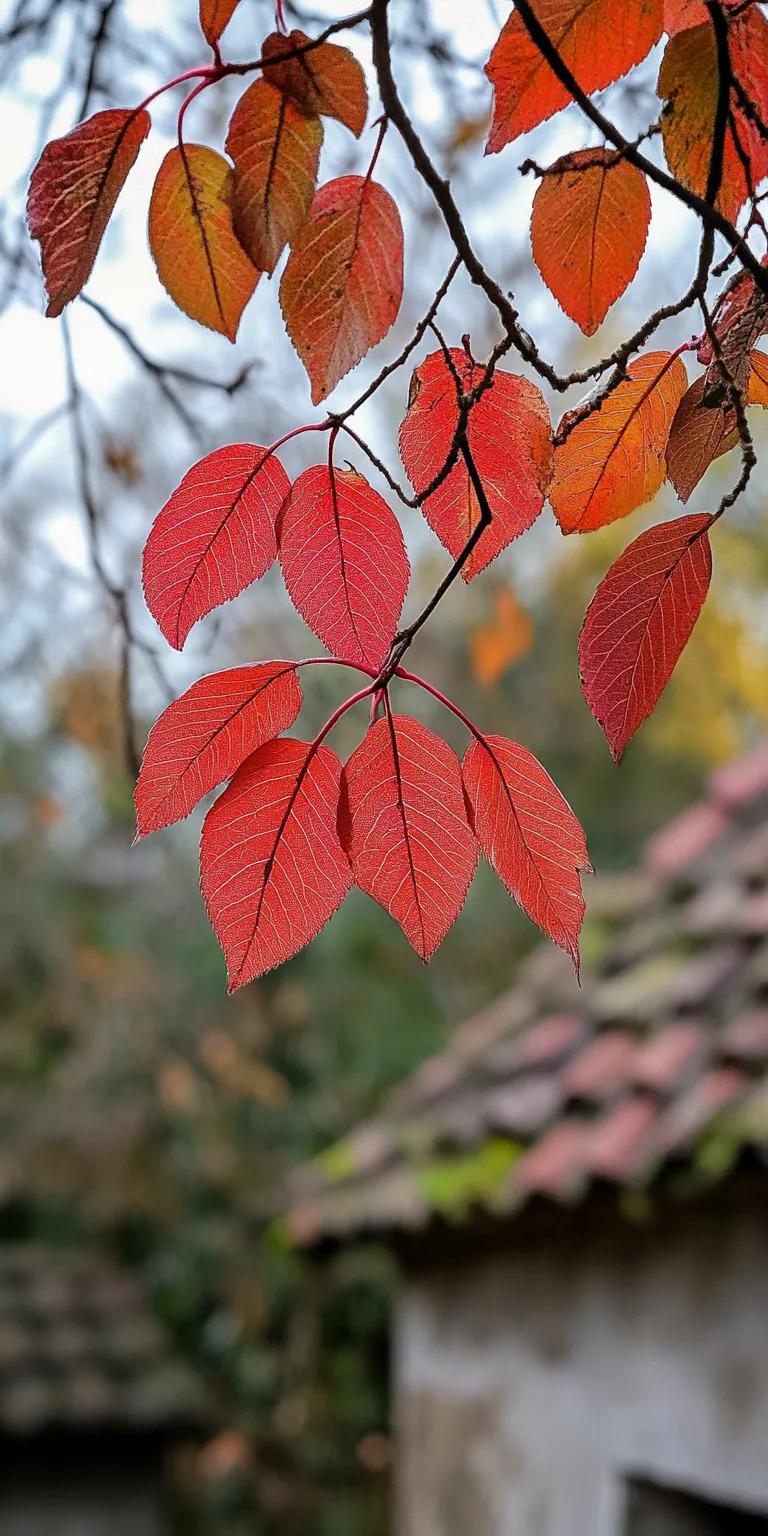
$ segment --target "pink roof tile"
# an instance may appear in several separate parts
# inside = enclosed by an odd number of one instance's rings
[[[564,1087],[569,1096],[587,1099],[598,1099],[615,1090],[626,1078],[629,1066],[636,1051],[636,1041],[630,1034],[616,1031],[607,1031],[596,1036],[566,1067],[563,1074]]]
[[[591,1170],[600,1176],[618,1181],[629,1178],[640,1166],[651,1144],[650,1129],[656,1125],[659,1109],[651,1097],[635,1096],[626,1100],[604,1118],[594,1129],[589,1139],[588,1160]]]
[[[632,1066],[632,1077],[638,1085],[654,1089],[661,1092],[670,1090],[702,1052],[706,1037],[704,1027],[690,1020],[668,1026],[650,1038],[646,1044],[638,1048]]]

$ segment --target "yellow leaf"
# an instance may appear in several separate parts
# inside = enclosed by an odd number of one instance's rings
[[[208,147],[190,144],[171,148],[162,163],[153,189],[149,217],[149,239],[159,278],[178,308],[205,326],[235,340],[242,312],[254,291],[260,275],[235,237],[232,215],[232,170],[224,158]]]

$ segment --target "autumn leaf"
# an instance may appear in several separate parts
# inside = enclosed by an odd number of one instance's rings
[[[691,514],[644,531],[617,559],[599,586],[585,616],[579,643],[579,666],[582,688],[588,706],[605,733],[615,761],[619,761],[630,738],[655,707],[693,630],[709,588],[712,566],[708,532],[709,514]]]
[[[710,465],[739,443],[739,433],[735,412],[726,392],[723,401],[707,401],[708,375],[702,375],[693,382],[680,402],[672,424],[666,454],[667,473],[681,501],[686,502]],[[768,356],[755,350],[746,361],[749,373],[744,403],[768,406]]]
[[[748,404],[757,404],[768,408],[768,355],[756,350],[751,353],[750,362],[750,374],[748,386]]]
[[[719,404],[707,406],[702,403],[706,388],[706,376],[702,375],[693,382],[681,400],[672,423],[666,453],[667,473],[680,500],[685,503],[711,463],[738,442],[739,435],[733,410]]]
[[[180,650],[194,624],[218,605],[233,598],[268,570],[277,554],[275,523],[281,506],[291,486],[279,460],[259,445],[235,444],[208,455],[190,469],[156,518],[144,551],[143,577],[146,602],[167,641]]]
[[[235,340],[243,309],[255,290],[259,274],[235,236],[232,218],[233,170],[220,154],[204,146],[189,144],[173,147],[162,162],[152,193],[149,217],[149,239],[159,278],[179,309],[204,326]]]
[[[492,687],[513,663],[529,651],[533,641],[534,630],[530,615],[521,608],[514,595],[506,586],[496,593],[493,618],[489,623],[477,626],[470,633],[470,650],[473,674],[479,685],[484,688]]]
[[[662,30],[662,0],[636,0],[629,6],[622,0],[533,0],[535,15],[562,58],[585,92],[590,93],[603,89],[641,62],[660,38]],[[571,95],[559,81],[530,36],[517,10],[513,10],[498,38],[485,69],[494,90],[494,109],[486,151],[493,154],[570,103]]]
[[[368,104],[365,76],[361,66],[348,49],[331,43],[324,43],[307,49],[310,39],[304,31],[294,30],[287,37],[274,32],[266,38],[262,48],[262,56],[265,61],[265,75],[269,82],[288,96],[306,113],[329,117],[339,120],[358,138],[365,126]],[[301,50],[292,58],[283,57],[291,50]]]
[[[204,821],[200,850],[201,888],[208,913],[227,962],[228,983],[230,992],[293,956],[317,934],[338,907],[351,884],[350,866],[338,838],[337,825],[341,764],[332,749],[282,737],[259,748],[245,761]]]
[[[161,714],[150,732],[135,792],[137,831],[139,838],[186,817],[201,798],[233,774],[247,756],[293,724],[303,703],[294,662],[274,661],[212,674],[199,680]]]
[[[377,183],[359,176],[348,176],[327,183],[316,194],[308,216],[294,244],[281,281],[280,301],[288,332],[310,378],[313,404],[318,404],[388,331],[399,313],[403,284],[403,237],[399,212],[389,193]]]
[[[482,852],[519,906],[542,931],[569,954],[577,969],[579,961],[579,934],[585,910],[579,874],[591,871],[584,834],[576,817],[538,760],[526,748],[502,736],[491,735],[471,742],[461,767],[473,824]]]
[[[672,421],[687,384],[686,369],[681,359],[667,352],[648,353],[632,362],[627,371],[628,377],[607,395],[600,407],[577,423],[564,441],[556,445],[554,474],[549,497],[563,533],[588,532],[627,515],[656,495],[666,476],[665,452]]]
[[[566,155],[544,174],[534,198],[531,222],[531,240],[534,259],[545,282],[566,314],[589,336],[595,332],[612,304],[622,295],[634,277],[645,248],[651,215],[650,196],[646,179],[640,171],[606,149],[587,149]]]
[[[750,355],[756,342],[768,328],[768,301],[750,272],[741,268],[728,283],[719,296],[712,315],[712,336],[706,329],[699,340],[697,359],[708,367],[707,392],[709,402],[716,400],[725,401],[729,379],[740,389],[747,387],[750,373]],[[765,256],[761,265],[767,265]]]
[[[463,904],[476,867],[478,849],[468,823],[458,759],[446,743],[412,717],[388,714],[371,727],[344,768],[339,826],[341,839],[349,858],[355,883],[389,912],[419,956],[427,962],[452,925]]]
[[[657,87],[659,96],[667,103],[661,119],[665,157],[671,173],[695,194],[705,196],[710,167],[719,78],[714,30],[708,18],[703,25],[689,27],[671,38],[662,58]],[[735,221],[752,185],[756,187],[768,171],[768,143],[734,97],[725,140],[722,175],[717,205],[726,218]],[[756,6],[733,18],[729,26],[729,48],[733,72],[752,102],[768,102],[768,23]]]
[[[463,579],[469,581],[534,522],[542,508],[552,466],[551,430],[547,408],[539,390],[526,380],[496,368],[492,382],[471,408],[466,432],[471,454],[488,498],[492,518],[462,570]],[[408,411],[400,427],[399,443],[403,464],[417,494],[421,495],[441,471],[454,441],[459,417],[456,380],[441,349],[433,353],[415,370],[411,383]],[[459,457],[442,484],[421,504],[424,517],[454,559],[461,553],[480,518],[480,506],[463,457]],[[486,371],[460,347],[449,352],[465,393],[477,385]]]
[[[234,229],[238,239],[257,268],[271,274],[286,244],[292,241],[304,221],[314,194],[324,130],[318,117],[307,114],[263,78],[249,87],[234,109],[225,146],[234,164],[233,209]]]
[[[199,12],[200,16],[200,25],[206,39],[211,46],[217,44],[239,4],[239,0],[200,0]]]
[[[288,593],[301,616],[335,656],[377,669],[385,660],[399,620],[409,580],[409,566],[399,522],[385,501],[356,470],[331,470],[325,465],[312,467],[299,476],[282,511],[279,526],[280,561]]]
[[[66,135],[47,144],[31,175],[27,202],[27,219],[31,238],[40,242],[42,266],[48,298],[47,315],[55,318],[80,291],[89,277],[105,231],[119,195],[152,123],[145,109],[100,111]]]

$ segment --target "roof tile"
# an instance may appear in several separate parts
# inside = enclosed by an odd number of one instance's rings
[[[638,1170],[652,1143],[650,1132],[657,1122],[658,1110],[653,1100],[646,1096],[635,1096],[627,1099],[607,1115],[595,1128],[589,1140],[588,1163],[593,1172],[603,1177],[618,1181],[625,1180]]]
[[[460,1146],[459,1160],[473,1177],[496,1138],[507,1138],[514,1154],[501,1182],[472,1196],[495,1219],[512,1215],[532,1196],[579,1200],[597,1180],[636,1186],[689,1159],[696,1167],[701,1139],[714,1129],[740,1147],[763,1149],[768,1138],[768,740],[749,760],[711,776],[710,798],[692,807],[649,844],[642,870],[596,883],[597,938],[579,990],[566,958],[548,945],[535,950],[520,968],[518,985],[459,1029],[449,1044],[391,1096],[378,1120],[317,1165],[301,1171],[288,1227],[300,1242],[313,1242],[323,1233],[347,1234],[366,1229],[423,1230],[441,1214],[436,1173],[446,1147]],[[0,1371],[4,1346],[4,1300],[0,1285]]]
[[[589,1127],[579,1120],[572,1118],[556,1124],[520,1161],[517,1168],[517,1183],[528,1191],[551,1194],[563,1193],[577,1184],[585,1169],[589,1142]]]
[[[669,1091],[678,1084],[681,1077],[690,1067],[693,1061],[701,1055],[705,1042],[705,1028],[692,1020],[668,1025],[653,1036],[637,1051],[632,1066],[632,1077],[637,1084],[660,1092]]]
[[[600,1099],[613,1092],[626,1080],[629,1067],[636,1050],[636,1042],[632,1035],[617,1031],[607,1031],[598,1035],[572,1060],[563,1073],[563,1081],[566,1092],[570,1097],[588,1099]]]

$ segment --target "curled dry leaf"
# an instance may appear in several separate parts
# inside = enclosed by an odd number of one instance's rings
[[[279,531],[280,560],[288,593],[301,616],[335,656],[376,669],[384,662],[396,630],[407,589],[410,571],[401,529],[388,504],[356,470],[331,470],[326,466],[314,466],[298,477],[280,516]]]
[[[531,222],[532,253],[541,275],[565,313],[589,336],[595,332],[612,304],[623,294],[635,275],[645,248],[651,216],[650,194],[644,174],[606,148],[580,150],[565,156],[544,174],[534,198]]]
[[[603,89],[642,61],[662,34],[662,0],[638,0],[629,7],[624,0],[535,0],[532,7],[540,24],[581,87],[588,93]],[[559,81],[530,36],[517,10],[512,11],[493,49],[485,69],[494,89],[493,114],[486,152],[491,154],[553,115],[572,100],[570,93]]]
[[[359,176],[348,176],[327,183],[316,194],[308,216],[294,244],[281,281],[280,300],[288,332],[310,378],[313,404],[324,399],[341,379],[384,337],[398,315],[403,290],[403,240],[400,216],[392,197],[380,184]]]
[[[266,38],[262,48],[262,56],[265,61],[265,78],[293,100],[304,112],[338,119],[358,138],[365,125],[368,103],[364,71],[352,53],[346,48],[329,42],[307,48],[310,38],[302,30],[293,30],[287,37],[274,32]],[[284,57],[291,50],[299,50],[294,57]]]
[[[461,573],[468,582],[534,521],[542,509],[552,469],[551,429],[547,407],[538,389],[526,380],[496,368],[492,382],[471,408],[466,429],[470,450],[492,511],[492,523],[484,530]],[[456,378],[441,349],[432,354],[413,372],[408,410],[400,428],[399,443],[403,464],[417,494],[421,495],[440,472],[454,443],[459,417]],[[444,481],[423,503],[422,510],[430,526],[454,559],[460,554],[481,517],[480,506],[463,457],[458,457]],[[449,353],[464,393],[475,387],[484,377],[485,367],[475,364],[463,348],[455,348]]]
[[[662,115],[662,134],[666,159],[671,173],[692,191],[703,197],[706,193],[718,91],[718,73],[715,35],[708,17],[702,25],[689,27],[670,38],[662,59],[657,86],[659,96],[668,103]],[[751,183],[755,188],[768,172],[768,143],[755,122],[742,110],[734,96],[725,141],[723,167],[717,203],[724,216],[734,222],[749,193]],[[768,22],[756,6],[731,19],[728,35],[732,69],[759,112],[768,111]]]
[[[209,916],[226,959],[230,992],[291,957],[315,937],[337,908],[352,883],[349,863],[338,838],[337,825],[341,764],[333,750],[285,737],[265,744],[247,759],[205,818],[200,849],[201,889]]]
[[[656,495],[666,476],[665,453],[672,421],[687,384],[686,369],[680,358],[666,352],[648,353],[632,362],[627,371],[628,377],[606,396],[600,407],[577,423],[564,441],[556,445],[554,474],[549,497],[563,533],[591,531],[627,515]]]
[[[115,203],[152,123],[145,109],[101,111],[76,127],[72,132],[46,145],[31,176],[27,204],[27,218],[31,237],[40,242],[43,273],[48,297],[47,315],[54,317],[79,293],[90,274]]]
[[[583,829],[562,795],[537,759],[526,748],[502,736],[491,735],[471,741],[463,762],[463,776],[474,828],[483,853],[519,906],[539,928],[568,953],[577,969],[579,961],[579,936],[585,909],[579,873],[591,871]]]
[[[411,946],[427,962],[461,911],[477,863],[477,847],[468,822],[458,759],[446,743],[415,719],[388,713],[373,725],[344,768],[339,823],[340,836],[350,861],[355,883],[384,907],[401,927]]]
[[[235,236],[232,215],[233,172],[227,161],[215,151],[199,144],[174,145],[163,160],[152,193],[149,216],[149,240],[158,275],[170,296],[182,311],[203,325],[228,337],[234,343],[244,307],[253,293],[260,275]]]
[[[592,714],[604,730],[615,761],[619,761],[630,738],[655,707],[694,628],[710,584],[712,566],[708,530],[711,520],[709,514],[691,514],[644,531],[618,558],[600,584],[586,614],[579,642],[579,667],[583,693]]]
[[[247,756],[294,723],[303,701],[294,662],[273,661],[212,674],[199,680],[161,714],[150,732],[135,792],[138,834],[139,838],[186,817],[202,797],[231,776]]]
[[[275,522],[291,484],[278,458],[259,445],[235,444],[209,454],[189,470],[155,520],[144,551],[143,578],[146,602],[167,641],[180,650],[193,624],[222,603],[232,599],[268,570],[277,554]]]
[[[721,404],[703,404],[707,381],[703,374],[693,382],[681,400],[672,423],[666,453],[667,474],[680,500],[685,503],[711,463],[737,443],[739,438],[734,411]]]
[[[667,473],[681,501],[686,502],[710,465],[740,442],[735,412],[726,395],[724,402],[712,402],[707,400],[708,374],[695,380],[683,396],[672,423],[666,454]],[[748,359],[749,373],[745,403],[768,407],[768,356],[755,350]]]
[[[291,99],[261,78],[248,88],[234,109],[225,146],[234,164],[233,209],[234,232],[256,267],[271,274],[286,244],[291,242],[303,223],[314,194],[324,130],[318,117],[303,112]]]
[[[201,28],[206,39],[211,46],[217,44],[241,0],[200,0],[199,14]]]

